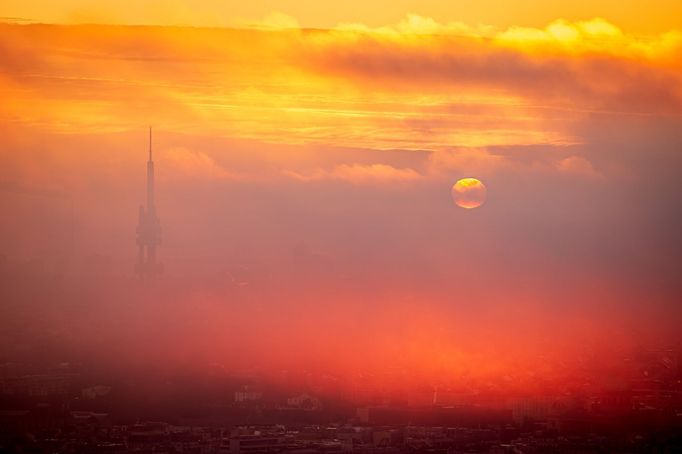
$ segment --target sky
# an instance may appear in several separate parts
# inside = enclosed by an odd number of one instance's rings
[[[180,287],[166,313],[167,324],[184,333],[183,343],[164,352],[228,362],[247,357],[264,360],[328,362],[333,351],[342,367],[399,364],[429,371],[464,370],[498,374],[523,360],[538,365],[541,355],[564,355],[678,341],[682,212],[682,12],[677,2],[618,3],[518,2],[512,11],[489,2],[344,2],[334,5],[317,2],[203,2],[199,8],[184,2],[72,2],[5,1],[0,8],[0,136],[0,251],[11,264],[39,260],[48,269],[63,272],[66,261],[81,270],[107,264],[106,271],[132,283],[138,206],[144,200],[147,127],[153,125],[158,208],[164,235],[159,257],[165,266],[164,283]],[[50,320],[62,342],[75,332],[123,348],[111,318],[119,304],[107,283],[100,285],[105,297],[87,303],[99,308],[70,320]],[[487,187],[487,203],[468,211],[453,204],[449,190],[458,179],[478,177]],[[156,319],[151,308],[126,318],[131,333]]]
[[[396,23],[410,13],[432,18],[440,22],[459,22],[471,25],[486,25],[504,28],[515,26],[541,27],[558,18],[573,21],[602,17],[636,34],[647,34],[671,31],[682,27],[682,6],[676,0],[628,1],[604,0],[597,2],[562,0],[550,3],[533,0],[519,0],[512,4],[493,0],[458,0],[454,1],[430,0],[397,0],[389,2],[365,2],[356,0],[332,3],[309,0],[255,0],[247,2],[232,0],[153,0],[131,1],[102,0],[95,2],[84,0],[4,0],[1,13],[6,18],[18,18],[47,23],[97,23],[139,25],[240,26],[261,22],[269,19],[281,23],[296,23],[305,28],[329,28],[345,23],[359,23],[375,27]],[[290,17],[285,21],[280,20],[284,16]]]

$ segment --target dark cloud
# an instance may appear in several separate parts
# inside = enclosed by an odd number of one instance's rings
[[[422,46],[378,39],[368,35],[350,43],[334,42],[308,55],[304,64],[310,64],[314,70],[355,80],[359,83],[379,86],[386,83],[409,89],[423,89],[425,84],[432,84],[433,90],[452,90],[456,87],[470,86],[503,90],[539,101],[565,101],[575,109],[601,109],[621,111],[625,113],[660,114],[681,114],[682,110],[681,88],[678,68],[664,70],[654,62],[614,57],[607,54],[598,54],[581,56],[532,54],[516,49],[501,49],[492,42],[487,44],[445,37],[430,39]]]

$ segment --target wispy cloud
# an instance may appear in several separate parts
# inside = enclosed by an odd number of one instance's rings
[[[0,87],[4,101],[0,117],[65,132],[81,129],[124,130],[152,118],[175,129],[210,131],[225,136],[295,144],[318,143],[377,149],[417,149],[440,150],[455,147],[578,143],[582,140],[572,126],[592,115],[682,116],[681,62],[682,36],[676,32],[650,37],[634,36],[601,19],[579,22],[556,21],[541,29],[513,27],[505,30],[459,24],[441,24],[430,18],[411,15],[393,27],[374,28],[346,25],[330,30],[293,29],[294,22],[282,19],[266,29],[212,29],[168,27],[1,25],[4,39],[0,49]]]
[[[335,180],[343,181],[359,185],[380,184],[407,183],[417,181],[423,176],[413,169],[409,168],[397,168],[390,165],[382,164],[371,164],[367,165],[357,164],[343,164],[337,166],[330,170],[317,169],[309,173],[302,173],[291,170],[284,171],[285,175],[300,181]]]

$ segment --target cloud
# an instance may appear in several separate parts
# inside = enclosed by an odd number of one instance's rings
[[[459,178],[472,175],[486,177],[501,173],[525,175],[553,175],[559,174],[596,180],[604,178],[602,174],[595,170],[591,162],[583,156],[572,155],[565,157],[566,152],[563,147],[549,148],[521,155],[522,147],[509,150],[504,154],[492,152],[488,149],[474,148],[464,148],[453,150],[447,150],[430,153],[428,163],[429,174],[433,177],[444,176],[448,178],[455,176]]]
[[[439,24],[431,19],[412,15],[408,17],[406,24],[393,29],[342,29],[330,36],[308,38],[314,44],[306,48],[305,63],[317,71],[380,89],[388,84],[393,89],[440,91],[460,88],[497,89],[542,103],[561,102],[563,107],[577,111],[592,111],[596,110],[656,114],[682,114],[682,80],[679,75],[682,52],[682,33],[674,32],[646,38],[627,35],[615,26],[602,19],[572,23],[559,19],[543,29],[514,27],[500,32],[483,31]]]
[[[478,24],[474,26],[459,22],[441,23],[430,17],[409,13],[406,17],[393,26],[369,27],[363,24],[341,24],[333,30],[368,35],[380,40],[407,43],[419,43],[413,39],[415,35],[436,40],[440,37],[451,38],[468,38],[459,44],[476,43],[496,46],[500,45],[522,51],[574,54],[596,53],[660,60],[679,66],[679,62],[675,60],[682,46],[682,31],[675,30],[657,35],[644,36],[628,34],[617,26],[601,17],[580,21],[569,21],[562,19],[556,19],[543,28],[535,27],[510,26],[506,29],[498,29],[491,26]]]
[[[408,13],[403,19],[393,26],[386,26],[373,28],[360,23],[342,23],[333,29],[343,31],[352,31],[356,32],[381,34],[389,36],[397,37],[401,35],[449,35],[475,37],[491,36],[494,31],[493,27],[484,25],[473,26],[460,22],[440,23],[432,18],[413,13]]]
[[[229,172],[218,164],[209,156],[202,152],[179,147],[172,147],[161,152],[165,172],[167,172],[170,178],[192,179],[199,180],[240,179],[245,177]]]
[[[428,163],[429,169],[432,174],[450,174],[454,172],[464,175],[485,175],[493,173],[503,168],[508,168],[512,165],[504,156],[492,154],[486,149],[474,148],[460,148],[462,149],[437,151],[430,154]]]
[[[561,173],[586,177],[592,179],[599,179],[603,178],[603,175],[595,170],[591,162],[585,158],[580,156],[571,156],[561,160],[557,163],[556,167]]]
[[[330,144],[342,147],[382,149],[430,150],[501,145],[580,143],[573,125],[593,115],[682,116],[681,35],[673,33],[645,38],[634,37],[603,20],[572,23],[558,20],[544,28],[497,30],[453,24],[441,24],[429,18],[410,15],[388,30],[363,27],[316,30],[297,29],[289,19],[278,22],[287,30],[275,27],[245,30],[171,27],[67,26],[0,24],[4,40],[0,49],[0,92],[3,96],[0,118],[69,133],[75,131],[124,131],[147,123],[149,119],[170,129],[214,133],[227,137],[293,144]]]
[[[357,185],[380,184],[408,183],[416,181],[423,177],[418,172],[411,168],[397,168],[390,165],[382,164],[371,164],[367,165],[357,164],[343,164],[337,166],[330,170],[317,169],[310,173],[301,173],[289,170],[285,171],[284,174],[299,181],[305,181],[332,180],[342,181]]]

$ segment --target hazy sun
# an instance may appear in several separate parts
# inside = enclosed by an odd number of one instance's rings
[[[485,203],[487,191],[485,185],[479,180],[475,178],[463,178],[456,182],[453,186],[451,191],[454,202],[460,207],[468,209],[479,207]]]

